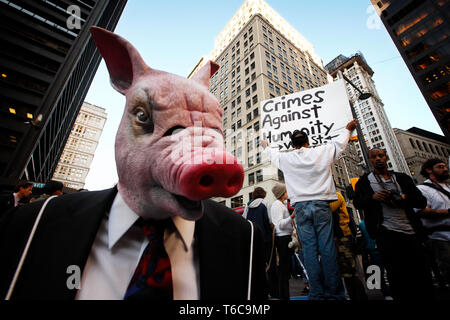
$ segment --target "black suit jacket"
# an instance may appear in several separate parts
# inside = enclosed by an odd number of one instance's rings
[[[84,192],[61,196],[51,200],[45,209],[15,288],[12,299],[50,299],[54,300],[65,299],[75,299],[76,289],[68,289],[66,282],[71,274],[66,273],[69,265],[77,265],[83,270],[102,220],[110,209],[118,189],[113,189],[91,192]],[[207,300],[238,299],[246,300],[249,269],[250,235],[250,225],[246,220],[230,209],[211,200],[203,201],[204,209],[204,216],[196,222],[195,231],[198,247],[200,267],[200,299]],[[0,288],[1,300],[5,297],[36,217],[43,203],[39,201],[9,211],[0,222]],[[262,233],[255,227],[254,240],[252,284],[251,299],[265,299],[267,295]]]
[[[0,218],[9,210],[13,208],[14,208],[15,201],[13,193],[4,193],[0,194]]]

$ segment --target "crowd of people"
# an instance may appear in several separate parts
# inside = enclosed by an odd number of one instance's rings
[[[368,266],[376,266],[378,271],[375,285],[387,299],[400,300],[423,299],[436,299],[441,292],[448,292],[450,283],[450,196],[448,164],[441,159],[430,159],[423,164],[421,173],[427,180],[417,187],[411,177],[405,174],[388,170],[388,155],[384,149],[376,148],[369,150],[369,160],[373,170],[364,174],[355,185],[353,204],[358,209],[362,219],[358,226],[348,212],[344,198],[336,189],[333,180],[331,166],[340,156],[345,149],[352,132],[358,123],[353,119],[335,141],[310,149],[307,133],[297,130],[292,133],[291,140],[294,151],[281,153],[277,148],[270,148],[267,140],[261,141],[264,151],[273,164],[283,172],[286,185],[276,184],[272,190],[276,199],[266,211],[265,224],[267,246],[270,246],[268,226],[271,222],[275,241],[271,249],[266,249],[278,263],[267,265],[270,294],[274,298],[289,299],[289,279],[295,266],[290,262],[293,255],[304,267],[305,281],[309,287],[309,300],[368,300],[367,288],[364,284],[370,274]],[[292,237],[297,237],[299,252],[295,253],[289,243]],[[259,226],[262,220],[252,213],[246,216]],[[290,214],[286,204],[288,198],[295,209]],[[358,255],[362,261],[362,272],[358,272]],[[251,202],[248,211],[253,210]],[[276,267],[276,273],[269,270]]]
[[[295,150],[281,153],[277,148],[270,148],[267,140],[261,140],[264,151],[273,164],[284,173],[285,183],[276,183],[271,191],[276,200],[270,203],[266,200],[267,192],[261,187],[255,187],[251,199],[242,216],[254,223],[262,234],[266,278],[269,298],[290,300],[289,282],[291,278],[302,277],[305,285],[304,291],[310,300],[368,300],[368,285],[369,267],[376,267],[378,277],[374,286],[379,289],[386,298],[396,300],[436,299],[441,292],[449,292],[450,278],[450,194],[448,165],[443,159],[429,159],[423,164],[421,174],[427,179],[417,187],[411,177],[405,174],[388,170],[388,155],[384,149],[376,148],[369,150],[369,159],[372,169],[360,177],[354,188],[352,199],[362,218],[359,224],[355,223],[353,215],[348,212],[345,197],[336,191],[331,168],[345,149],[357,122],[352,119],[335,141],[310,149],[307,133],[295,130],[290,139]],[[49,180],[41,193],[33,194],[33,184],[21,181],[12,192],[0,195],[0,210],[2,214],[15,207],[63,194],[63,183]],[[361,260],[362,268],[357,268]]]
[[[59,196],[63,194],[64,186],[62,182],[54,180],[50,180],[45,184],[43,188],[34,188],[31,182],[22,180],[18,182],[13,191],[14,192],[3,191],[0,195],[0,220],[2,215],[12,208],[30,203],[41,200],[45,200],[52,196]],[[78,192],[86,191],[88,190],[83,189],[79,189]]]

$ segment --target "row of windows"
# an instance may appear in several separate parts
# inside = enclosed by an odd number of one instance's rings
[[[263,180],[262,170],[260,169],[255,172],[251,173],[248,174],[248,185],[252,185],[259,182],[262,182]],[[255,179],[255,175],[256,177],[256,182]]]
[[[450,53],[450,44],[448,43],[446,44],[433,50],[425,56],[416,61],[417,62],[412,63],[413,68],[418,72],[426,69],[432,65],[448,57]]]
[[[413,149],[417,149],[421,151],[431,152],[432,153],[437,154],[440,156],[446,156],[446,157],[450,156],[450,149],[447,149],[441,146],[441,147],[434,145],[430,143],[420,142],[419,140],[415,140],[415,141],[411,138],[409,138],[410,143],[413,148]]]
[[[263,25],[262,27],[263,33],[263,37],[266,42],[264,42],[264,46],[268,49],[275,55],[275,50],[268,45],[267,41],[273,46],[274,41],[270,38],[273,35],[271,29]],[[286,47],[285,43],[279,37],[275,37],[278,43],[277,47],[279,52],[279,56],[280,60],[285,60],[283,61],[288,62],[287,57],[287,53],[285,49],[280,46]],[[291,62],[294,68],[300,66],[300,62],[297,58],[297,50],[293,50],[290,46],[289,50]],[[307,63],[305,59],[300,54],[300,58],[302,62],[302,67],[306,73],[306,68],[303,64]],[[318,69],[316,69],[314,65],[311,65],[312,72],[316,78],[315,74],[318,73]],[[326,83],[325,72],[322,76],[322,81]],[[318,75],[316,81],[320,81],[320,77]],[[265,34],[268,33],[269,37]],[[266,54],[267,57],[267,51]]]
[[[418,39],[422,37],[432,30],[438,27],[443,24],[444,20],[439,14],[434,14],[425,19],[419,24],[410,30],[406,32],[404,36],[402,36],[399,40],[402,47],[406,47]]]
[[[240,82],[241,78],[240,72],[242,68],[238,65],[236,69],[231,72],[231,80],[232,78],[231,87],[232,88],[231,95],[231,99],[235,96],[240,92],[241,88]],[[228,99],[228,76],[221,82],[219,87],[221,91],[218,97],[221,103],[225,103]],[[244,63],[245,63],[244,67],[250,63],[250,64],[250,66],[244,69],[244,75],[246,76],[250,74],[250,71],[255,70],[256,66],[255,62],[249,63],[251,62],[247,58]],[[218,88],[213,89],[217,84],[218,80],[217,79],[217,73],[212,77],[211,89],[212,93],[217,97],[218,93]],[[254,72],[245,81],[245,85],[249,85],[250,81],[256,79],[256,73]],[[250,59],[254,59],[254,51],[250,55]],[[232,68],[233,70],[234,66],[233,64]],[[233,88],[236,86],[236,89]]]

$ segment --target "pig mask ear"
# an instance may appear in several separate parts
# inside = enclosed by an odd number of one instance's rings
[[[101,28],[94,26],[90,28],[93,39],[100,53],[105,60],[110,76],[110,80],[113,87],[122,94],[125,94],[127,90],[132,84],[135,79],[146,70],[150,68],[145,63],[135,48],[125,39],[111,32]]]
[[[219,68],[219,65],[214,62],[209,60],[202,68],[200,68],[198,72],[193,75],[192,80],[194,80],[205,86],[208,90],[209,89],[210,83],[210,79]]]

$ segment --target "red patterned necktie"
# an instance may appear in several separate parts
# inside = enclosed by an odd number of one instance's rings
[[[125,300],[136,300],[151,299],[160,300],[173,299],[173,289],[170,261],[164,246],[163,238],[164,230],[173,222],[169,219],[161,221],[155,220],[144,220],[140,217],[136,223],[144,232],[149,241],[143,252],[124,297]]]

